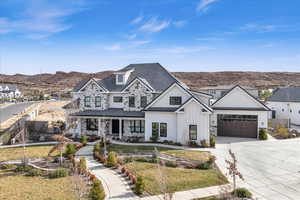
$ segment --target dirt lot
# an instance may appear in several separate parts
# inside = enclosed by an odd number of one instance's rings
[[[65,121],[65,113],[63,108],[62,107],[70,102],[68,101],[48,101],[40,104],[39,115],[35,120],[36,121],[55,121],[60,120]]]

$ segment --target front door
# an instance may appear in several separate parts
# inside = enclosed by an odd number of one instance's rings
[[[112,119],[112,134],[115,135],[119,135],[119,127],[120,129],[119,124],[119,120],[117,119]]]

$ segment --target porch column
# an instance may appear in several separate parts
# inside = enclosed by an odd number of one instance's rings
[[[102,129],[101,124],[101,118],[98,118],[98,136],[101,136],[101,127]]]
[[[119,139],[123,138],[122,137],[122,118],[120,118],[119,121]]]

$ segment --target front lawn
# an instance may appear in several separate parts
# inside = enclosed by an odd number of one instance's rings
[[[208,161],[211,155],[210,152],[197,151],[185,150],[165,150],[167,151],[163,151],[162,153],[173,156],[180,158],[191,160],[203,161],[204,162]]]
[[[146,152],[154,152],[154,150],[156,147],[158,151],[162,151],[171,150],[170,148],[163,147],[145,146],[126,145],[110,144],[107,148],[109,152],[113,151],[119,153],[129,153]]]
[[[73,191],[71,177],[67,177],[55,179],[51,179],[39,177],[29,177],[19,174],[5,170],[0,170],[0,199],[3,200],[61,200],[59,199],[68,200],[76,200],[75,195]]]
[[[182,191],[187,190],[200,188],[212,186],[220,185],[228,183],[227,180],[218,169],[201,170],[195,169],[172,168],[168,167],[162,167],[163,172],[166,176],[167,186],[170,192]],[[145,191],[152,195],[159,194],[161,193],[159,183],[159,174],[157,164],[141,162],[132,162],[125,165],[126,168],[137,176],[143,176],[145,183]]]
[[[23,148],[21,147],[17,147],[19,148],[11,148],[1,149],[0,147],[0,161],[13,160],[22,159],[23,157]],[[40,158],[45,157],[49,154],[48,153],[53,146],[49,146],[51,145],[47,146],[38,146],[26,147],[26,156],[29,158]],[[51,155],[55,155],[55,151],[54,153]]]

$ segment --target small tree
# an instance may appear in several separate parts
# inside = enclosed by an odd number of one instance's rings
[[[242,175],[238,170],[237,165],[237,160],[235,155],[231,150],[230,148],[229,150],[229,154],[231,158],[231,160],[225,160],[225,161],[228,166],[227,168],[228,170],[229,175],[232,177],[233,181],[233,185],[234,193],[236,190],[236,179],[237,177],[241,179],[241,180],[245,180],[244,179]],[[235,193],[234,195],[236,195]]]
[[[88,139],[86,135],[84,134],[82,135],[81,136],[80,142],[85,146],[86,144],[87,146]]]
[[[76,149],[75,144],[67,144],[66,148],[65,155],[70,158],[70,157],[75,155],[76,151]]]
[[[100,153],[101,151],[101,145],[102,144],[98,143],[94,146],[94,154],[96,152]]]
[[[144,177],[138,176],[137,179],[137,181],[135,185],[134,192],[138,195],[144,194],[143,193],[145,189],[145,184],[143,178]]]
[[[107,165],[108,167],[112,167],[116,165],[117,163],[117,154],[114,152],[110,152],[107,159]]]

